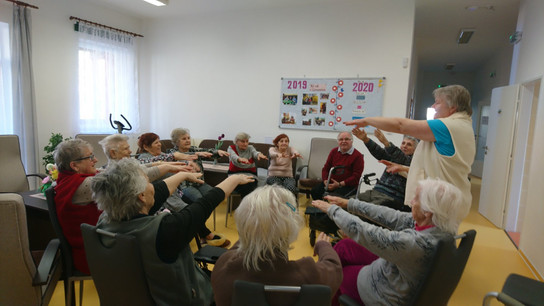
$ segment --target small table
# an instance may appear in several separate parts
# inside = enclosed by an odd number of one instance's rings
[[[229,163],[219,163],[215,164],[212,162],[204,161],[202,162],[204,170],[204,176],[206,183],[212,186],[215,186],[224,180],[229,175],[227,175],[229,167]]]
[[[25,205],[27,217],[27,222],[30,250],[44,250],[51,239],[57,238],[50,220],[48,207],[44,194],[36,190],[19,193],[23,198]]]

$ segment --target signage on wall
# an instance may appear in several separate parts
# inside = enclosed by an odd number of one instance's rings
[[[345,126],[342,122],[366,117],[381,116],[384,92],[385,78],[282,78],[281,85],[281,96],[279,120],[279,128],[340,131],[348,131],[353,128]]]

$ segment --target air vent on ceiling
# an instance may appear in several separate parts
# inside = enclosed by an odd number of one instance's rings
[[[454,66],[455,68],[455,63],[447,63],[449,64],[445,64],[444,69],[449,71],[453,70]]]
[[[461,29],[458,35],[457,42],[459,44],[464,44],[468,43],[475,31],[474,29]]]

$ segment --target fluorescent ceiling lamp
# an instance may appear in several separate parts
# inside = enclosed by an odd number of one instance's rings
[[[163,6],[168,4],[168,0],[144,0],[144,1],[156,6]]]
[[[460,44],[464,44],[468,43],[475,31],[474,29],[461,29],[458,36],[457,43]]]

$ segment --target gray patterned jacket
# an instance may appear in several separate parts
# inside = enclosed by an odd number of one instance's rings
[[[350,199],[348,203],[348,211],[354,214],[363,216],[391,229],[379,227],[366,222],[335,205],[331,206],[328,211],[329,216],[349,237],[381,258],[362,268],[358,275],[357,284],[359,294],[363,302],[367,305],[404,305],[409,302],[423,275],[425,266],[429,263],[434,247],[440,238],[451,235],[435,226],[421,231],[415,231],[415,222],[412,217],[411,213],[400,212],[389,208],[372,204],[354,199]]]

